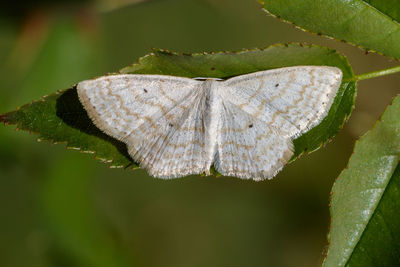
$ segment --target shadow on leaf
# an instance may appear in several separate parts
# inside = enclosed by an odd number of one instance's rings
[[[126,144],[109,136],[104,133],[93,124],[86,111],[79,100],[76,88],[74,87],[63,92],[61,96],[57,98],[56,105],[56,114],[63,122],[69,126],[74,128],[86,134],[100,138],[114,146],[126,159],[133,163],[133,162],[127,150]]]

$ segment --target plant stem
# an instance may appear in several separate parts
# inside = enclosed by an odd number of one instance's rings
[[[400,66],[396,66],[394,67],[382,70],[366,73],[355,76],[354,80],[356,81],[368,79],[374,78],[378,77],[395,73],[400,72]]]

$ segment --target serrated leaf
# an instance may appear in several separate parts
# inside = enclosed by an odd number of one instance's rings
[[[210,77],[225,78],[257,71],[297,65],[321,65],[336,66],[342,70],[345,82],[342,83],[328,116],[317,126],[295,140],[295,158],[304,152],[315,150],[334,136],[353,110],[356,91],[355,82],[349,82],[354,76],[351,68],[346,59],[333,50],[316,46],[306,46],[299,44],[291,44],[289,45],[276,45],[263,49],[247,50],[239,52],[227,52],[196,54],[191,55],[179,54],[166,51],[156,51],[140,59],[138,63],[122,69],[119,73],[152,74],[161,74],[188,77]],[[0,117],[0,121],[16,125],[21,129],[39,133],[41,139],[56,142],[66,142],[68,147],[74,148],[82,151],[96,153],[97,158],[110,163],[110,166],[117,167],[136,166],[131,160],[123,143],[109,137],[96,128],[90,120],[78,99],[76,89],[71,88],[46,97],[42,100],[26,105],[15,111],[4,114]]]
[[[277,17],[294,24],[299,27],[317,34],[321,34],[351,43],[364,48],[368,51],[375,51],[390,57],[400,59],[400,2],[393,0],[388,1],[383,0],[297,0],[261,0],[265,10],[271,14]]]
[[[83,107],[79,101],[76,89],[70,88],[42,98],[42,99],[23,106],[15,111],[1,115],[0,120],[10,124],[16,124],[18,129],[39,133],[38,141],[42,141],[46,140],[55,143],[67,142],[67,148],[72,149],[79,150],[86,153],[96,153],[96,158],[106,162],[110,162],[111,166],[118,167],[128,166],[131,162],[130,156],[127,152],[125,144],[108,136],[100,131],[91,121]]]
[[[400,205],[400,169],[399,165],[400,153],[400,97],[397,97],[391,106],[389,106],[378,123],[358,141],[347,168],[342,172],[332,189],[331,208],[331,227],[329,236],[330,246],[323,266],[398,266],[400,262],[400,216],[398,212]]]

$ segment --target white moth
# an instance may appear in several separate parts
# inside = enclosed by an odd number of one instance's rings
[[[315,126],[325,117],[331,106],[341,82],[342,74],[339,68],[323,66],[297,66],[257,72],[234,77],[223,81],[213,78],[207,78],[203,80],[161,75],[146,75],[124,74],[107,76],[81,82],[77,86],[78,94],[81,102],[96,126],[107,134],[126,143],[130,156],[153,176],[163,178],[171,178],[203,173],[209,174],[212,165],[223,175],[248,179],[261,180],[275,176],[289,160],[293,154],[293,145],[292,140]]]

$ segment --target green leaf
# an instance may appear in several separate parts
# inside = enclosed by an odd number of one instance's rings
[[[399,164],[391,178],[389,183],[373,215],[350,258],[349,265],[354,266],[400,266],[400,213],[398,212],[400,205],[400,166]]]
[[[395,0],[333,0],[261,0],[265,10],[271,14],[288,22],[292,23],[301,28],[315,33],[324,35],[348,42],[354,45],[364,48],[369,51],[375,51],[390,57],[400,59],[400,3]]]
[[[301,44],[291,44],[289,45],[276,45],[263,49],[247,50],[239,52],[228,52],[193,54],[179,54],[166,51],[156,51],[139,59],[138,63],[122,69],[119,73],[154,74],[161,74],[188,77],[210,77],[225,78],[257,71],[297,65],[321,65],[336,66],[343,71],[344,80],[351,80],[354,76],[352,70],[346,59],[333,50],[316,46],[305,46]],[[111,138],[103,133],[93,125],[78,99],[76,89],[73,88],[61,91],[1,116],[0,120],[6,123],[15,124],[21,129],[39,133],[39,140],[50,140],[55,143],[66,142],[68,147],[90,153],[96,153],[97,158],[109,163],[113,167],[136,166],[131,160],[127,152],[125,144]],[[328,116],[317,126],[295,140],[295,158],[304,152],[315,150],[335,135],[348,117],[353,109],[356,91],[355,82],[343,82],[339,90]]]
[[[329,236],[329,247],[324,266],[398,266],[400,262],[400,216],[398,211],[400,207],[400,169],[399,165],[400,147],[400,97],[397,97],[374,127],[358,141],[347,168],[342,172],[332,189],[331,208],[331,228]]]

